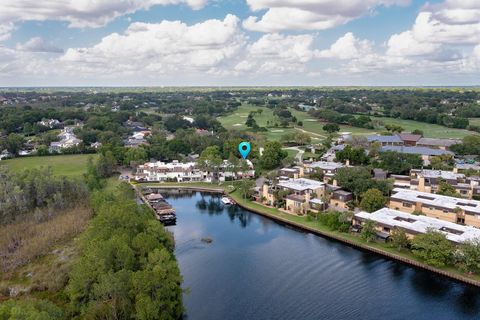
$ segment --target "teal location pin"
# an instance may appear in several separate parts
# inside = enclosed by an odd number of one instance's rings
[[[238,149],[243,158],[246,159],[249,153],[250,153],[251,147],[249,142],[241,142],[238,147]]]

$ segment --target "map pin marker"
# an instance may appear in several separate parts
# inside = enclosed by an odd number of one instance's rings
[[[240,153],[245,160],[250,152],[251,148],[251,147],[249,142],[241,142],[238,147]]]

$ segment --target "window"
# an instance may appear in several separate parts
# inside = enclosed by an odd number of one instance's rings
[[[443,210],[443,213],[448,214],[450,212],[447,210]]]
[[[404,202],[402,204],[403,207],[411,208],[412,206],[412,204]]]

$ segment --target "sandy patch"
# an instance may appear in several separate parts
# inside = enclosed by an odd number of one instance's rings
[[[238,123],[233,125],[235,127],[242,126],[242,124],[241,123]]]
[[[317,122],[317,120],[315,119],[304,119],[304,121],[309,122]]]
[[[284,132],[284,130],[271,130],[272,133],[275,133]]]

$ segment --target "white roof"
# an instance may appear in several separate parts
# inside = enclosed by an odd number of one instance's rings
[[[413,202],[419,202],[426,205],[429,205],[452,210],[458,207],[463,210],[477,214],[480,214],[480,201],[458,198],[423,192],[413,190],[398,188],[394,188],[392,198]]]
[[[426,178],[441,178],[449,180],[465,179],[465,175],[463,174],[456,173],[449,171],[434,170],[430,170],[424,169],[419,172],[418,175],[424,176]]]
[[[289,189],[295,190],[297,191],[314,190],[322,187],[325,186],[325,183],[319,181],[308,179],[302,178],[298,178],[300,179],[289,179],[285,181],[278,182],[278,186]]]
[[[480,229],[469,226],[464,226],[449,222],[425,216],[418,216],[387,208],[384,208],[372,213],[360,212],[355,214],[355,217],[371,220],[392,227],[399,227],[420,233],[426,233],[429,227],[446,235],[447,239],[454,242],[459,243],[469,240],[478,239],[480,240]]]
[[[166,163],[158,161],[159,162],[150,162],[143,164],[143,168],[155,169],[159,169],[172,170],[176,168],[186,169],[190,169],[196,166],[195,162],[179,163],[181,162],[175,161],[170,163]]]
[[[324,204],[324,202],[322,200],[314,198],[315,199],[311,199],[310,202],[310,203],[317,204]]]
[[[319,162],[314,162],[308,165],[308,167],[313,168],[319,168],[325,170],[335,170],[344,167],[344,166],[342,163],[326,161],[317,161]]]

